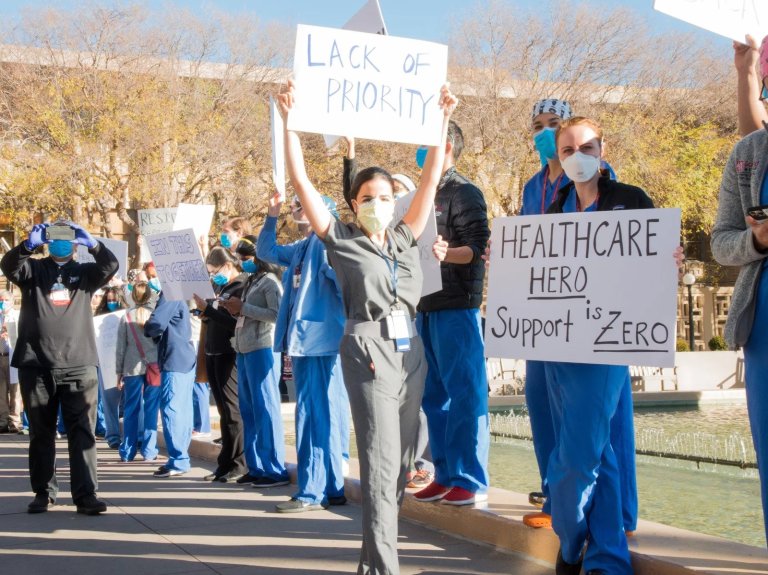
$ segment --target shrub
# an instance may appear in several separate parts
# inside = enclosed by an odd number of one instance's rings
[[[685,352],[690,351],[690,348],[688,343],[685,339],[679,338],[678,338],[676,342],[676,351],[681,352]]]
[[[723,337],[718,335],[713,337],[709,340],[708,345],[709,349],[713,351],[723,351],[729,349]]]

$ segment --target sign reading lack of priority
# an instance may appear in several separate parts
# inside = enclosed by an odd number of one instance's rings
[[[675,208],[496,218],[493,223],[485,335],[486,355],[490,357],[620,365],[673,366],[676,340],[676,305],[678,272],[673,255],[680,239],[680,210]]]

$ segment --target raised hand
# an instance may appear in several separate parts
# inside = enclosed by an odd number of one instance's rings
[[[31,230],[27,239],[24,243],[27,250],[32,251],[46,243],[45,235],[45,231],[49,224],[36,224]]]
[[[73,243],[85,246],[89,249],[95,248],[98,242],[93,237],[90,233],[81,226],[77,224],[73,223],[69,223],[70,228],[75,231],[75,238],[73,241]]]
[[[267,212],[268,216],[274,217],[278,217],[280,214],[283,202],[283,200],[279,191],[276,191],[270,198],[268,202],[268,208]]]
[[[284,122],[287,122],[288,115],[294,104],[294,89],[295,85],[293,80],[288,80],[287,84],[282,86],[280,91],[276,99],[281,117],[282,117]]]

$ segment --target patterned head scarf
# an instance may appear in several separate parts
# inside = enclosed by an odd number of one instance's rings
[[[549,99],[543,99],[535,103],[533,107],[531,119],[532,121],[539,115],[545,113],[551,113],[559,117],[563,120],[567,120],[573,116],[570,105],[567,101],[558,99],[551,98]]]
[[[760,73],[762,78],[768,77],[768,35],[763,40],[760,49],[759,65],[760,69]]]

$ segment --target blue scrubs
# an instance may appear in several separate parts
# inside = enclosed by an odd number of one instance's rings
[[[210,414],[210,390],[208,382],[195,382],[194,384],[193,399],[193,406],[194,410],[193,417],[193,430],[200,433],[211,433]]]
[[[123,426],[123,439],[119,448],[119,454],[122,461],[133,461],[137,453],[140,436],[140,428],[143,427],[143,411],[144,403],[142,398],[145,381],[145,375],[139,375],[135,376],[123,376],[124,411]]]
[[[157,435],[159,414],[161,398],[161,386],[155,386],[145,385],[143,393],[144,411],[144,425],[143,438],[140,450],[143,458],[147,461],[152,461],[156,459],[159,453],[157,446]]]
[[[422,407],[427,417],[432,458],[435,469],[435,481],[442,486],[460,487],[474,493],[486,493],[488,484],[487,464],[490,438],[488,414],[487,383],[479,309],[449,309],[417,314],[417,329],[423,341],[428,367],[422,403]]]
[[[343,306],[335,272],[328,263],[325,245],[314,235],[285,246],[278,245],[276,235],[277,217],[267,217],[257,243],[257,258],[287,268],[283,275],[283,295],[276,322],[274,351],[287,353],[291,356],[297,396],[295,421],[296,425],[298,490],[293,497],[309,503],[319,503],[343,495],[342,459],[349,453],[349,402],[338,359],[338,349],[345,322]]]
[[[192,400],[195,370],[194,366],[188,373],[161,371],[161,413],[163,425],[163,433],[169,460],[163,465],[170,469],[186,472],[191,467],[188,449],[191,441],[191,434],[193,422],[192,411]]]
[[[749,338],[744,348],[744,357],[746,394],[748,411],[753,441],[756,452],[760,479],[763,511],[766,538],[768,542],[768,327],[768,266],[768,258],[763,264],[756,292],[756,306],[753,327]],[[761,193],[761,205],[768,203],[768,177],[763,182]]]
[[[288,474],[284,465],[284,438],[280,406],[279,380],[281,367],[279,353],[274,353],[269,347],[245,353],[237,353],[238,395],[241,414],[243,420],[244,452],[249,475],[260,478],[265,477],[279,481],[288,480]]]
[[[633,531],[637,528],[638,510],[638,499],[636,477],[633,407],[630,378],[628,373],[625,386],[622,392],[616,417],[611,421],[611,442],[617,456],[621,478],[621,499],[625,530]],[[525,395],[531,424],[535,455],[542,480],[542,492],[548,497],[547,468],[549,457],[555,445],[555,434],[553,426],[544,366],[545,362],[537,361],[526,361]],[[556,197],[556,190],[572,182],[563,172],[553,183],[549,177],[549,170],[547,166],[535,174],[524,186],[520,215],[537,215],[545,213]],[[575,195],[571,195],[564,207],[564,211],[576,211]],[[607,169],[612,179],[616,179],[615,173],[609,163],[603,163],[603,168]],[[543,509],[544,513],[551,513],[550,501],[547,499]]]

